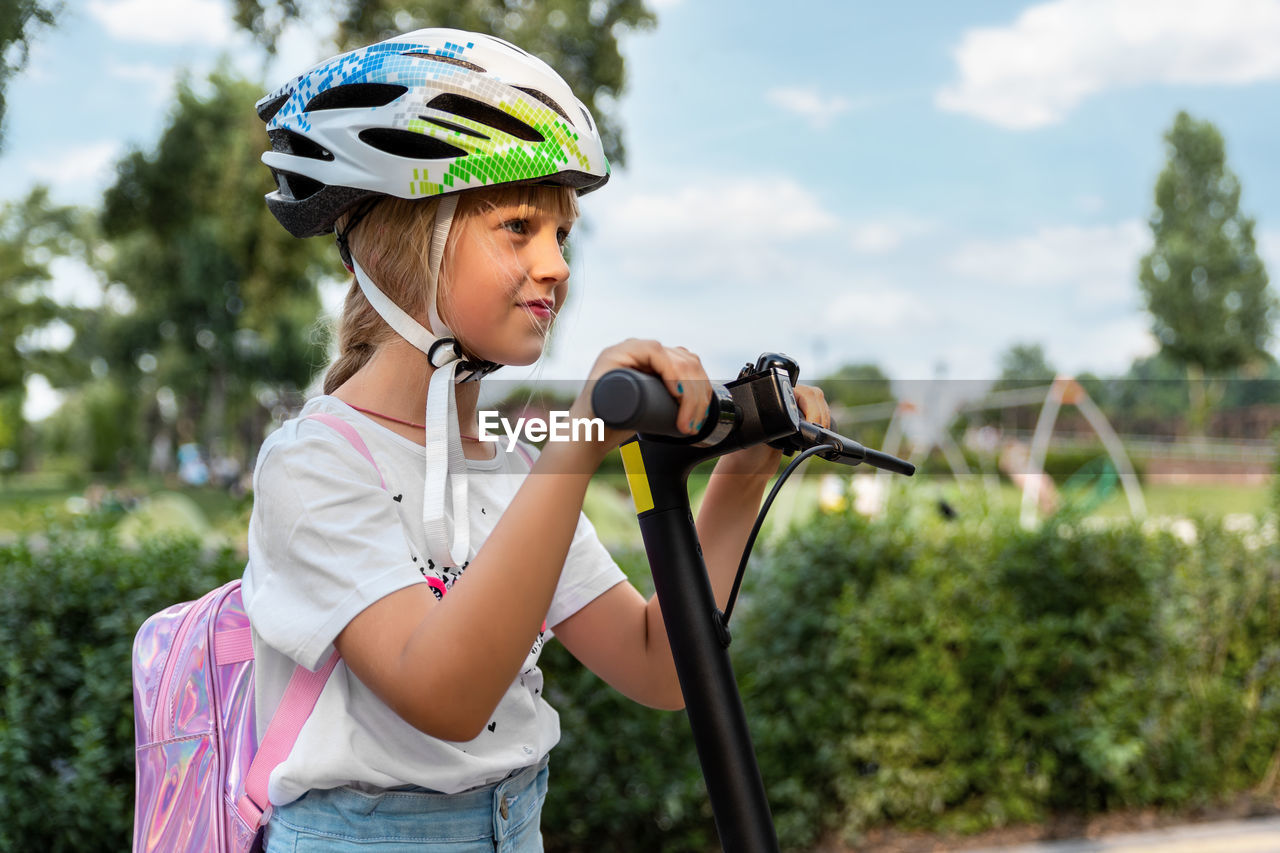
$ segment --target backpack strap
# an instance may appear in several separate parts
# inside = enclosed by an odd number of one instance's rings
[[[268,783],[271,772],[289,755],[339,659],[336,648],[322,666],[314,672],[300,665],[295,668],[278,707],[271,720],[246,773],[243,794],[236,803],[237,810],[250,829],[256,831],[269,815]],[[342,418],[326,413],[314,413],[304,417],[317,420],[341,434],[378,471],[381,487],[386,490],[386,483],[370,451],[356,429]]]
[[[373,466],[375,471],[379,473],[381,488],[386,489],[386,483],[370,451],[357,430],[348,422],[334,415],[326,413],[313,413],[304,417],[304,419],[313,419],[322,423],[338,432]]]
[[[269,807],[268,784],[270,774],[289,754],[339,659],[339,653],[335,650],[320,669],[313,672],[300,665],[296,667],[279,706],[262,738],[245,778],[244,793],[237,802],[237,810],[251,830],[256,830],[263,822]]]

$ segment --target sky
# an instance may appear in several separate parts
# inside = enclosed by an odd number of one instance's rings
[[[1040,344],[1059,372],[1116,375],[1156,349],[1137,285],[1138,260],[1150,249],[1154,183],[1166,160],[1163,138],[1179,109],[1214,123],[1226,137],[1228,164],[1242,182],[1241,209],[1256,220],[1260,254],[1276,282],[1280,264],[1280,0],[988,0],[972,3],[796,2],[787,10],[763,0],[650,0],[658,27],[622,39],[629,86],[613,108],[624,129],[628,157],[605,188],[586,197],[574,237],[572,293],[549,353],[529,376],[581,379],[602,348],[626,337],[651,337],[699,352],[711,376],[728,379],[763,350],[784,351],[800,361],[802,378],[816,378],[846,363],[876,363],[894,380],[994,377],[1002,354],[1015,343]],[[322,21],[287,30],[271,63],[233,26],[225,0],[72,0],[58,27],[39,36],[26,71],[10,82],[5,148],[0,154],[0,201],[18,198],[36,181],[48,183],[59,201],[94,205],[113,176],[113,165],[132,145],[150,150],[162,129],[179,74],[197,81],[222,60],[271,88],[333,53]],[[54,295],[86,305],[101,304],[101,284],[71,262],[58,262]],[[40,381],[33,383],[27,413],[39,418],[57,403]],[[329,286],[325,301],[333,306],[341,286]]]

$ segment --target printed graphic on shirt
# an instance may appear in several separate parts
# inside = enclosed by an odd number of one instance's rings
[[[411,553],[411,559],[419,568],[437,600],[442,600],[444,595],[462,574],[469,564],[468,560],[459,567],[438,567],[432,558],[427,558],[424,566],[418,555]]]
[[[545,645],[546,627],[545,619],[526,660],[525,668],[521,671],[527,673],[536,667],[541,652]]]
[[[438,601],[447,593],[469,565],[469,561],[465,561],[460,567],[439,567],[432,558],[427,558],[424,565],[418,556],[411,552],[411,560],[419,566],[421,572]],[[547,625],[544,618],[538,633],[522,668],[522,673],[527,674],[536,670],[541,651],[545,648]]]

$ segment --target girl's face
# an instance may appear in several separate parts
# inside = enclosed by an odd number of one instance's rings
[[[530,364],[541,355],[549,328],[567,295],[569,270],[562,250],[574,220],[545,207],[512,202],[483,206],[464,220],[449,262],[448,298],[442,309],[445,321],[474,356],[510,366]]]

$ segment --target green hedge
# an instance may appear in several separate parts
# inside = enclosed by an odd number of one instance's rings
[[[805,628],[790,641],[752,630],[752,639],[778,645],[741,654],[777,662],[773,682],[814,698],[791,711],[775,697],[758,717],[762,757],[772,749],[777,718],[839,722],[778,741],[775,792],[793,784],[796,755],[819,799],[795,801],[794,813],[779,816],[786,844],[805,847],[822,831],[841,829],[849,838],[876,824],[964,833],[1066,813],[1088,813],[1123,807],[1197,805],[1250,788],[1266,778],[1280,739],[1280,690],[1274,677],[1280,658],[1280,583],[1274,546],[1251,548],[1247,537],[1206,521],[1194,546],[1138,526],[1099,527],[1063,518],[1030,532],[1005,522],[874,524],[827,515],[796,536],[765,568],[766,578],[790,575],[826,592],[828,572],[845,579],[838,594],[806,599]],[[754,614],[761,627],[795,618],[758,595]],[[841,805],[838,822],[825,805],[833,788]]]
[[[1247,790],[1274,791],[1280,761],[1280,559],[1266,537],[1203,520],[1192,545],[1162,531],[1060,516],[1029,532],[1010,519],[970,517],[947,523],[924,501],[886,522],[845,515],[820,515],[753,561],[731,648],[783,847],[802,851],[835,833],[852,839],[877,826],[960,832],[1115,808],[1199,806]],[[0,749],[0,850],[115,851],[127,848],[132,816],[133,766],[129,659],[132,636],[142,619],[170,602],[188,599],[241,572],[241,558],[178,542],[157,542],[129,552],[101,533],[80,530],[50,533],[43,541],[0,546],[0,668],[4,697]],[[647,710],[618,697],[553,643],[544,654],[549,697],[562,716],[563,741],[554,754],[544,833],[550,851],[704,851],[715,848],[715,832],[684,714]],[[624,560],[633,576],[643,577],[643,558],[631,553]]]
[[[193,598],[243,572],[243,560],[228,552],[208,553],[189,541],[154,541],[135,551],[125,550],[100,530],[55,530],[40,539],[0,546],[0,685],[3,689],[3,714],[0,718],[0,845],[0,851],[122,851],[131,845],[134,795],[134,742],[131,677],[131,641],[144,618],[168,605]]]
[[[1280,566],[1274,546],[1203,520],[1195,544],[1187,544],[1166,531],[1059,516],[1035,531],[1023,531],[1012,518],[937,521],[932,506],[921,505],[891,522],[870,522],[843,514],[820,516],[753,563],[748,596],[735,620],[733,657],[783,848],[804,851],[834,832],[854,841],[868,829],[884,825],[956,833],[1119,808],[1197,806],[1275,782],[1280,756]],[[707,850],[714,836],[682,714],[664,715],[618,700],[587,674],[564,674],[548,669],[565,724],[565,745],[553,755],[554,779],[546,823],[549,850]]]

